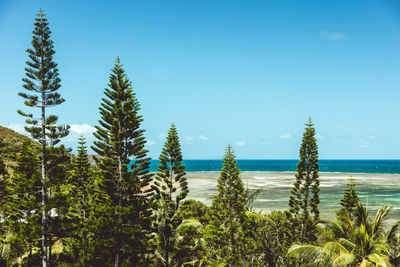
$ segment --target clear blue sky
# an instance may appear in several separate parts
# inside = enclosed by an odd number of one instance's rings
[[[55,60],[59,65],[62,86],[60,92],[67,102],[49,112],[59,115],[61,122],[72,124],[73,131],[65,141],[68,146],[75,147],[78,133],[83,133],[92,141],[90,131],[99,119],[98,109],[115,57],[119,56],[134,84],[134,89],[140,102],[151,156],[158,157],[167,131],[172,122],[176,123],[181,139],[185,158],[221,158],[227,143],[232,143],[239,158],[297,158],[305,121],[311,116],[317,128],[320,158],[400,158],[400,1],[196,1],[192,0],[172,1],[34,1],[0,0],[0,39],[1,111],[0,124],[20,129],[24,122],[15,110],[23,108],[23,100],[16,95],[21,88],[27,54],[25,50],[30,47],[34,17],[38,9],[43,8],[48,16],[56,51]]]

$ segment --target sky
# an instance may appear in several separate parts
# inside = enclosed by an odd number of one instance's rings
[[[59,92],[66,101],[62,105],[49,109],[49,113],[58,115],[60,123],[71,124],[71,134],[62,142],[75,150],[80,133],[87,138],[89,145],[93,142],[92,132],[100,117],[98,109],[116,57],[120,58],[133,85],[143,116],[142,128],[146,130],[147,147],[151,157],[158,158],[171,122],[175,123],[181,140],[183,156],[187,159],[220,159],[227,145],[232,143],[238,159],[297,159],[305,124],[310,116],[315,124],[320,158],[331,159],[381,159],[400,158],[400,2],[392,0],[382,1],[311,1],[238,1],[234,0],[130,1],[88,1],[0,0],[0,106],[1,110],[0,125],[23,131],[24,119],[16,113],[17,109],[28,110],[18,92],[23,91],[22,82],[32,35],[34,16],[41,7],[49,20],[56,53],[54,59],[58,64],[62,86]]]

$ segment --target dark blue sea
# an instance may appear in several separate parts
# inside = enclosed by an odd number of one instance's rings
[[[333,172],[356,173],[377,173],[396,174],[400,174],[400,160],[326,160],[319,160],[319,172]],[[298,160],[236,160],[241,171],[296,171]],[[212,171],[220,171],[222,166],[222,160],[184,160],[187,172]],[[157,167],[160,161],[157,160],[152,160],[150,169],[153,171],[157,171]]]

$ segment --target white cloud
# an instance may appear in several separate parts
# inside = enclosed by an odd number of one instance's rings
[[[7,127],[13,130],[18,133],[23,134],[27,134],[27,131],[26,133],[24,126],[26,125],[18,124],[9,124]]]
[[[150,146],[152,146],[156,144],[156,141],[152,140],[150,140],[146,143]]]
[[[208,140],[208,137],[200,135],[199,138],[200,139],[205,141]]]
[[[321,37],[326,39],[333,40],[338,41],[336,40],[341,40],[346,38],[345,34],[344,34],[341,32],[329,32],[325,30],[323,30],[320,34]]]
[[[265,142],[261,142],[260,145],[263,146],[269,146],[270,144],[270,142],[264,141]]]
[[[292,135],[288,133],[283,133],[285,134],[281,134],[280,137],[282,139],[289,139],[293,136]]]
[[[158,139],[162,139],[166,138],[167,134],[165,133],[161,133],[158,135]]]
[[[322,139],[324,137],[320,134],[316,134],[315,138],[316,137],[318,139]]]
[[[69,135],[65,138],[61,139],[66,142],[77,142],[79,136],[83,136],[86,140],[86,141],[91,140],[94,138],[93,133],[96,129],[94,127],[87,124],[70,124],[70,131]]]
[[[243,140],[240,141],[235,144],[238,146],[242,146],[246,145],[246,142]]]
[[[81,135],[85,136],[90,135],[94,132],[95,132],[95,128],[94,127],[87,124],[71,124],[70,127],[70,132],[73,133],[78,134],[76,135]]]
[[[91,137],[93,132],[95,132],[95,128],[87,124],[71,124],[70,127],[70,133],[66,139],[67,141],[71,140],[71,141],[76,139],[79,137],[78,136],[82,135],[87,138],[87,137]],[[19,133],[23,134],[27,134],[27,133],[24,128],[25,125],[19,124],[9,124],[7,127]]]

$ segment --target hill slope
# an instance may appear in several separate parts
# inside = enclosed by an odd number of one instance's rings
[[[3,142],[5,146],[1,147],[0,149],[0,153],[4,153],[9,154],[6,158],[12,158],[13,154],[17,153],[21,144],[26,136],[23,135],[18,133],[13,130],[6,127],[0,126],[0,142]],[[35,147],[39,148],[40,147],[39,143],[29,138],[29,140],[31,140],[32,146]]]

